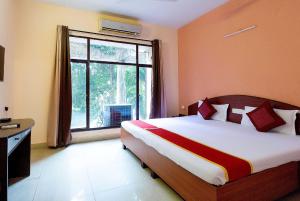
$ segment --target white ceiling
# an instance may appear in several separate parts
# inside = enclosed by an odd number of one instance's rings
[[[158,24],[178,28],[190,22],[200,16],[206,13],[230,0],[38,0],[44,2],[53,3],[65,6],[70,7],[95,11],[100,12],[105,12],[114,13],[127,16],[134,17],[146,22]]]

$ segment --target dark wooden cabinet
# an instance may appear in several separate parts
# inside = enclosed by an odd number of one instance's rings
[[[9,123],[16,123],[21,124],[19,128],[12,129],[0,130],[0,201],[7,201],[8,197],[7,191],[8,189],[8,185],[10,182],[14,182],[21,178],[26,177],[30,175],[30,161],[31,139],[31,130],[34,124],[34,121],[30,119],[24,119],[22,120],[14,120]]]

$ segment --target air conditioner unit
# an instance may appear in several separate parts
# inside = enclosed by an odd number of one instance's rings
[[[104,116],[103,114],[104,122],[104,127],[111,127],[120,126],[122,121],[125,121],[132,120],[132,105],[130,104],[113,104],[109,105],[105,105],[104,108]]]
[[[122,22],[106,19],[100,19],[100,31],[106,31],[122,33],[133,35],[137,36],[141,34],[142,28],[142,26],[138,24],[134,24]]]

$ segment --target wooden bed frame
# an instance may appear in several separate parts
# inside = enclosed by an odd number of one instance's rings
[[[298,189],[300,181],[300,162],[292,162],[254,174],[236,181],[230,182],[222,186],[216,186],[208,183],[179,166],[166,157],[160,154],[153,148],[147,145],[139,139],[136,138],[121,127],[121,138],[124,148],[128,148],[132,152],[142,161],[143,166],[147,166],[157,175],[180,195],[184,199],[188,201],[266,201],[278,199]],[[258,106],[265,101],[269,101],[273,107],[281,109],[300,110],[300,108],[295,106],[267,99],[249,96],[235,95],[228,96],[216,97],[208,100],[213,104],[230,104],[227,120],[231,122],[240,123],[241,119],[241,115],[232,113],[232,108],[237,108],[244,109],[244,106]],[[197,114],[198,103],[194,103],[188,107],[188,114],[191,115]],[[300,118],[298,115],[295,125],[297,134],[300,134]]]

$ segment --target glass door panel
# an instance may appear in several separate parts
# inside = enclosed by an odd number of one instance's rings
[[[136,119],[136,67],[134,66],[121,65],[109,64],[91,63],[90,66],[90,128],[115,127],[119,127],[122,121]]]
[[[139,70],[139,119],[149,119],[150,115],[150,110],[152,87],[151,88],[152,82],[151,83],[152,77],[152,68],[148,68],[140,67]]]
[[[84,63],[76,63],[72,62],[71,64],[72,82],[72,114],[71,129],[87,128],[86,127],[87,124],[86,119],[86,110],[87,112],[86,103],[86,64]]]

